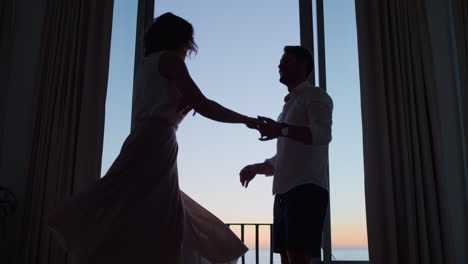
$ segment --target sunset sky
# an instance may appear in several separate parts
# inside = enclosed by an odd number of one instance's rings
[[[208,0],[155,0],[155,16],[169,11],[188,20],[195,27],[195,40],[199,46],[199,53],[186,60],[191,75],[206,96],[229,108],[249,116],[261,115],[276,118],[280,112],[287,89],[280,82],[277,68],[284,45],[299,45],[299,18],[298,1],[270,0],[242,0],[230,1]],[[325,5],[326,55],[328,92],[334,101],[333,124],[333,139],[330,145],[330,190],[331,198],[332,242],[335,248],[367,247],[365,216],[359,82],[354,3],[352,0],[326,0]],[[257,176],[245,190],[239,182],[238,172],[246,164],[261,162],[275,154],[275,141],[263,142],[258,141],[258,133],[243,126],[219,123],[189,114],[180,127],[177,135],[179,143],[179,181],[182,189],[194,199],[227,223],[271,223],[273,198],[271,191],[272,178]],[[117,155],[123,141],[129,132],[131,108],[137,1],[115,0],[110,70],[106,111],[106,122],[102,174],[106,172]],[[266,247],[269,243],[269,230],[261,228],[261,244]],[[247,234],[248,244],[251,244],[251,235]]]

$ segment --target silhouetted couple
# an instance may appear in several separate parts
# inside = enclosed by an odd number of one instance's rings
[[[319,262],[323,221],[328,201],[327,171],[328,145],[331,139],[331,125],[332,101],[325,91],[311,86],[306,80],[313,67],[312,56],[306,49],[296,46],[286,46],[279,65],[280,81],[288,87],[289,94],[285,97],[285,104],[277,122],[266,117],[251,118],[232,111],[205,97],[192,79],[184,62],[187,53],[197,52],[192,25],[183,19],[169,12],[155,19],[144,38],[145,55],[136,77],[139,89],[134,96],[137,120],[136,124],[125,141],[119,155],[103,178],[56,209],[49,218],[49,228],[61,244],[80,258],[81,263],[93,264],[162,263],[186,264],[234,263],[247,251],[246,247],[226,225],[180,190],[178,183],[176,129],[189,110],[193,110],[205,117],[219,122],[245,124],[248,128],[260,130],[261,140],[278,139],[276,156],[261,163],[247,166],[240,171],[240,181],[246,187],[256,174],[274,175],[273,191],[275,195],[273,237],[274,251],[281,254],[282,263],[310,263],[310,259]]]

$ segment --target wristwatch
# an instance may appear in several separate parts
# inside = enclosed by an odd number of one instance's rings
[[[289,129],[287,128],[289,128],[287,124],[286,123],[282,123],[281,136],[286,137],[288,136]]]

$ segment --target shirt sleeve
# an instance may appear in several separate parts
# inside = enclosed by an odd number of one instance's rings
[[[276,159],[276,153],[275,156],[274,156],[270,158],[265,160],[264,162],[270,165],[275,169]],[[272,176],[275,174],[264,174],[267,176]]]
[[[328,103],[318,100],[313,101],[306,102],[306,111],[308,122],[308,126],[310,130],[312,138],[312,145],[326,145],[331,141],[332,137],[331,131],[332,123],[332,110],[333,106],[332,103]]]

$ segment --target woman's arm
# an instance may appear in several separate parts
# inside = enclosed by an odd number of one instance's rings
[[[257,119],[247,117],[224,107],[217,103],[205,97],[192,79],[183,60],[174,52],[167,52],[163,54],[162,53],[159,64],[159,70],[162,75],[169,79],[170,84],[178,89],[182,96],[183,103],[192,107],[197,112],[205,117],[216,121],[228,123],[243,123],[249,126],[255,127],[258,122]]]

